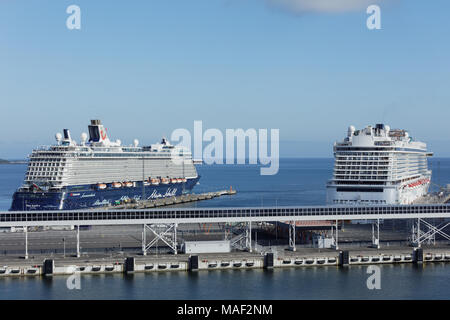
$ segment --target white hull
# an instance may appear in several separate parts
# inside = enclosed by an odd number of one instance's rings
[[[392,187],[384,187],[382,192],[338,192],[336,184],[327,186],[327,204],[367,204],[371,205],[390,204],[410,204],[419,198],[427,194],[429,187],[429,183],[412,188],[398,188],[394,186]]]

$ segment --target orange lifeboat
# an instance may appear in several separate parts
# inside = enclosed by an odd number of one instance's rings
[[[119,182],[113,182],[112,185],[113,188],[118,188],[122,187],[122,184]]]
[[[169,179],[165,178],[161,178],[161,183],[164,184],[168,184],[169,183]]]
[[[173,185],[174,184],[178,182],[179,181],[175,178],[171,178],[170,181]]]
[[[180,183],[184,182],[183,181],[183,179],[181,178],[177,178],[177,182]]]
[[[159,185],[160,181],[160,180],[156,178],[152,178],[151,180],[151,184],[154,185]]]
[[[133,185],[133,183],[131,182],[123,182],[122,185],[128,187],[132,187]]]
[[[187,179],[185,178],[183,178],[181,179],[183,183],[186,183],[187,181]]]
[[[100,183],[96,185],[97,187],[97,189],[101,190],[106,189],[107,185],[102,183]]]
[[[150,185],[150,182],[145,180],[143,183],[144,186],[146,186]]]

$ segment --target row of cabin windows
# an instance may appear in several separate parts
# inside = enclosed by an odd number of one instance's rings
[[[58,171],[62,172],[63,170],[63,168],[44,167],[40,167],[38,168],[30,168],[28,172],[30,173],[43,172],[58,172]]]

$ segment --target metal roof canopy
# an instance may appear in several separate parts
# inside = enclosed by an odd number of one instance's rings
[[[130,225],[184,223],[246,222],[275,221],[342,220],[353,220],[366,219],[370,220],[381,219],[403,219],[450,218],[450,204],[425,204],[423,205],[338,206],[258,207],[203,208],[177,208],[155,209],[89,210],[63,211],[20,211],[0,212],[0,227],[48,226],[61,225]]]

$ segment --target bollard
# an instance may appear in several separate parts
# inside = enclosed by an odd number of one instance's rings
[[[413,253],[413,262],[417,264],[423,263],[423,249],[421,248],[414,248]]]
[[[45,276],[51,276],[53,275],[54,265],[54,260],[52,259],[45,259],[43,265],[43,272]]]
[[[346,251],[340,251],[339,254],[339,266],[348,266],[349,264],[349,251],[345,250]]]
[[[264,261],[264,268],[269,269],[273,268],[274,266],[274,254],[272,253],[266,253]]]
[[[199,261],[198,256],[190,256],[189,259],[189,270],[192,271],[197,271],[199,267]]]
[[[134,273],[135,269],[135,258],[133,257],[127,257],[125,260],[125,272],[128,273]]]

